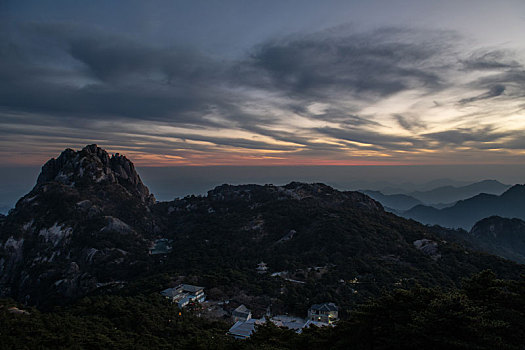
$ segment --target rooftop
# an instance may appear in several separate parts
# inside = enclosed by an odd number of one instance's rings
[[[253,333],[255,329],[255,325],[258,324],[264,323],[264,321],[253,319],[249,319],[251,320],[243,321],[238,321],[230,328],[229,333],[232,335],[244,338],[248,338]]]
[[[237,316],[241,316],[243,317],[248,315],[252,312],[244,305],[241,305],[234,310],[233,309],[232,315]]]
[[[194,293],[200,291],[204,289],[204,287],[197,286],[185,284],[182,284],[182,289],[186,292]]]
[[[315,304],[310,307],[311,310],[324,311],[338,311],[338,307],[333,303],[329,303]]]

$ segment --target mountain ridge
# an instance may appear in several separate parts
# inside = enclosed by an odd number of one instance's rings
[[[117,155],[112,157],[94,144],[79,151],[66,150],[57,159],[47,162],[34,188],[19,200],[9,215],[0,219],[0,294],[38,306],[61,304],[92,293],[114,293],[129,285],[142,286],[154,276],[165,282],[165,275],[207,287],[226,298],[240,298],[262,312],[269,302],[283,312],[304,310],[309,302],[320,302],[329,297],[345,307],[378,293],[385,287],[416,280],[423,285],[451,286],[459,282],[462,277],[491,267],[506,277],[517,276],[525,270],[520,266],[496,257],[471,251],[467,254],[464,247],[445,241],[432,229],[385,212],[381,204],[362,193],[336,190],[324,184],[292,182],[285,186],[263,185],[222,185],[210,190],[206,196],[189,196],[167,202],[155,202],[128,159]],[[271,271],[283,272],[292,280],[305,282],[301,284],[256,274],[255,267],[264,260]],[[157,240],[168,240],[175,249],[156,255],[150,253]],[[363,281],[359,286],[345,282],[356,278]],[[154,291],[167,286],[161,283]]]
[[[404,217],[416,220],[425,224],[434,224],[452,228],[460,227],[464,229],[469,230],[478,221],[484,218],[496,215],[511,218],[518,218],[525,219],[525,185],[516,184],[500,195],[486,194],[485,193],[479,194],[471,198],[459,201],[453,206],[441,209],[437,209],[429,206],[419,205],[405,212],[398,212]]]
[[[484,180],[473,183],[463,186],[443,186],[427,191],[416,191],[408,193],[408,195],[417,199],[423,203],[433,206],[433,204],[444,204],[451,203],[466,199],[481,193],[495,194],[498,195],[509,189],[512,186],[503,184],[496,180]]]

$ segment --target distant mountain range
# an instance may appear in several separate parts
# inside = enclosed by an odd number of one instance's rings
[[[461,187],[451,186],[446,186],[440,187],[427,191],[416,191],[407,194],[427,205],[435,206],[432,204],[445,204],[452,203],[475,196],[481,193],[500,195],[512,186],[503,184],[495,180],[485,180]]]
[[[412,208],[415,206],[423,204],[422,202],[415,198],[405,194],[396,194],[386,195],[379,191],[367,190],[360,191],[377,201],[381,203],[384,207],[388,209],[401,210],[407,210]]]
[[[496,215],[509,218],[516,218],[525,219],[525,185],[515,185],[500,195],[482,193],[468,199],[459,201],[453,206],[441,209],[437,209],[429,206],[418,205],[408,211],[398,212],[398,214],[415,220],[425,224],[439,225],[451,228],[462,228],[469,231],[473,225],[481,219]]]
[[[449,186],[460,187],[469,185],[472,182],[465,181],[461,181],[445,178],[443,179],[437,179],[423,183],[418,184],[414,183],[407,182],[399,183],[394,184],[389,182],[378,182],[372,183],[367,188],[379,191],[383,193],[388,195],[395,194],[409,194],[413,192],[420,191],[428,191],[433,190],[440,187],[447,187]]]
[[[424,205],[439,209],[453,206],[457,201],[467,199],[479,194],[483,193],[499,195],[511,187],[510,185],[503,184],[495,180],[486,180],[463,186],[452,186],[450,185],[438,187],[427,191],[416,191],[407,193],[391,194],[385,194],[381,191],[365,190],[360,191],[379,201],[382,205],[396,213],[400,214],[399,211],[406,211],[418,205]]]

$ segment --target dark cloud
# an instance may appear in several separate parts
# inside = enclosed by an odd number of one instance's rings
[[[358,33],[337,30],[270,40],[253,48],[248,55],[233,60],[209,56],[188,47],[162,47],[107,33],[102,30],[61,23],[31,23],[22,25],[17,32],[0,33],[0,119],[2,139],[12,142],[22,138],[29,144],[31,139],[55,138],[56,142],[71,143],[76,140],[91,144],[88,132],[104,143],[177,156],[187,156],[193,152],[213,153],[219,147],[280,153],[293,152],[295,156],[336,157],[349,149],[392,152],[474,143],[495,142],[509,135],[489,129],[459,129],[419,135],[428,125],[422,116],[414,112],[401,113],[385,112],[388,120],[390,114],[400,126],[411,133],[411,137],[375,132],[375,127],[385,129],[383,121],[361,111],[364,106],[405,91],[414,91],[427,96],[457,86],[453,77],[457,72],[470,73],[480,70],[492,72],[462,86],[465,90],[488,91],[480,95],[461,100],[461,104],[472,103],[500,96],[507,99],[525,96],[525,72],[510,52],[488,51],[478,52],[460,60],[451,45],[451,32],[425,32],[395,28]],[[162,126],[243,131],[242,136],[228,135],[224,137],[147,129],[148,123]],[[284,127],[294,115],[304,118],[310,126]],[[312,111],[313,102],[322,103],[321,111]],[[143,129],[127,127],[127,123],[145,125]],[[246,132],[267,138],[250,138]],[[328,143],[323,137],[337,140]]]
[[[484,51],[483,54],[464,62],[464,66],[470,69],[486,71],[492,73],[488,75],[484,75],[468,84],[468,87],[476,90],[483,89],[490,90],[486,93],[472,98],[462,99],[459,103],[467,103],[504,95],[507,100],[510,100],[525,97],[525,66],[514,58],[516,54],[510,51],[495,50],[491,51]]]
[[[316,129],[316,131],[327,136],[347,141],[373,145],[371,148],[368,146],[363,146],[364,149],[372,149],[376,150],[385,149],[396,150],[394,149],[403,150],[414,148],[420,148],[423,144],[416,138],[410,138],[393,135],[389,135],[382,133],[365,130],[354,128],[341,129],[325,127]]]
[[[513,58],[514,53],[506,50],[481,50],[483,51],[478,51],[472,54],[466,59],[461,61],[465,70],[479,70],[483,71],[488,70],[504,70],[520,68],[521,64]]]
[[[234,108],[235,96],[218,87],[222,79],[219,67],[208,59],[191,51],[154,48],[122,38],[94,33],[90,30],[83,32],[77,27],[50,25],[38,25],[27,28],[40,31],[29,34],[37,40],[41,34],[46,34],[45,39],[55,42],[60,54],[55,64],[44,64],[35,57],[31,57],[32,49],[5,41],[0,52],[0,58],[3,63],[0,72],[0,77],[4,83],[0,85],[0,105],[3,109],[94,118],[129,118],[171,121],[179,123],[215,125],[201,117],[208,113],[211,107],[227,111]],[[57,62],[60,70],[56,68]]]
[[[481,87],[483,88],[495,86],[505,86],[505,94],[508,98],[512,99],[521,98],[525,97],[525,69],[511,69],[499,73],[493,74],[489,76],[481,78],[472,83],[471,86],[477,88]]]
[[[470,142],[484,143],[496,141],[513,134],[510,132],[495,132],[493,127],[486,127],[482,128],[470,128],[472,129],[462,128],[440,132],[424,134],[421,136],[429,140],[437,141],[442,145],[461,145]]]
[[[264,75],[262,82],[269,82],[270,86],[289,94],[310,98],[328,98],[335,93],[338,97],[349,94],[385,96],[416,87],[432,90],[440,88],[442,83],[439,74],[426,66],[441,50],[445,50],[445,45],[438,47],[435,41],[431,44],[421,38],[412,38],[406,41],[403,37],[404,32],[375,31],[370,33],[339,35],[315,35],[268,42],[258,47],[251,56],[250,64],[255,73]]]
[[[419,120],[415,118],[408,118],[398,114],[394,114],[393,116],[401,127],[402,127],[406,130],[411,131],[415,129],[419,129],[424,128],[426,127],[425,123],[424,123]]]
[[[464,104],[492,98],[497,97],[503,94],[505,90],[505,86],[503,85],[495,85],[491,87],[489,91],[480,95],[473,97],[460,100],[460,103]]]

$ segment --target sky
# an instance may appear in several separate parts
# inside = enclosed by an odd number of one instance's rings
[[[173,1],[49,1],[1,0],[0,11],[0,166],[38,166],[68,147],[77,149],[93,142],[110,151],[124,154],[141,166],[382,165],[523,164],[525,157],[525,1],[424,1],[420,0],[356,1],[269,0]]]

